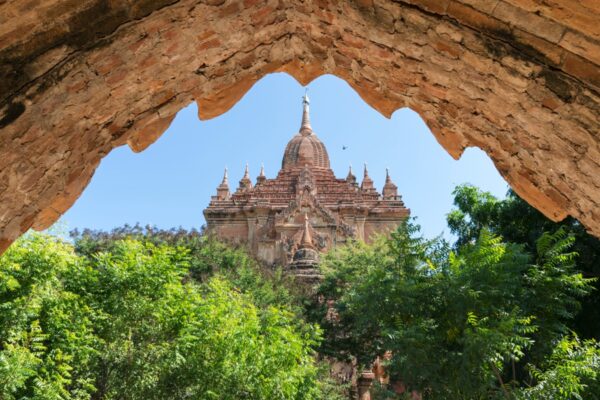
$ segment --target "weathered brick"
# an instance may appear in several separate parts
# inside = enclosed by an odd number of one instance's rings
[[[454,59],[458,59],[462,52],[461,47],[454,44],[450,42],[439,40],[435,40],[432,44],[434,48],[443,53],[444,53]]]
[[[479,30],[481,30],[485,33],[492,32],[509,32],[509,25],[505,22],[484,13],[476,10],[469,6],[456,2],[451,2],[447,9],[447,14],[451,17],[456,19],[461,23]]]
[[[450,2],[450,0],[403,0],[408,3],[419,6],[428,11],[441,14],[445,13]]]
[[[470,6],[477,10],[478,10],[486,14],[490,14],[491,15],[497,5],[501,0],[459,0],[460,2]]]
[[[593,41],[578,33],[569,31],[570,32],[566,32],[559,44],[560,45],[571,52],[577,54],[586,59],[600,67],[600,43]]]
[[[111,86],[113,86],[118,83],[122,81],[128,77],[129,73],[128,71],[124,69],[120,69],[120,70],[113,71],[112,73],[106,75],[106,83]]]
[[[552,20],[563,25],[572,30],[580,32],[584,32],[593,38],[600,39],[600,26],[598,26],[598,14],[600,14],[600,3],[596,0],[546,0],[542,2],[538,0],[503,0],[503,1],[530,12]]]
[[[200,51],[218,47],[221,45],[221,41],[217,38],[213,38],[204,42],[202,42],[196,45],[195,48],[198,51]]]
[[[511,24],[525,31],[554,43],[558,43],[565,31],[565,27],[557,23],[504,2],[500,2],[494,10],[493,15],[498,18]]]
[[[119,55],[113,54],[108,57],[104,59],[99,63],[95,65],[96,71],[102,75],[105,75],[109,73],[119,66],[121,66],[124,62]]]
[[[451,25],[447,23],[441,23],[435,26],[435,32],[442,36],[448,36],[452,40],[459,43],[463,41],[463,36],[459,30]]]
[[[563,104],[565,104],[560,101],[559,101],[557,97],[553,96],[551,97],[547,97],[542,100],[541,104],[545,107],[549,108],[550,110],[554,110],[556,109]]]
[[[562,48],[522,30],[518,29],[513,29],[513,34],[518,43],[518,51],[522,53],[524,58],[532,59],[532,61],[536,59],[545,63],[548,63],[552,65],[559,66],[562,62],[565,52]]]
[[[600,89],[600,69],[595,65],[572,53],[567,53],[565,57],[564,64],[563,66],[565,71],[570,74],[586,81],[593,85],[598,89]]]

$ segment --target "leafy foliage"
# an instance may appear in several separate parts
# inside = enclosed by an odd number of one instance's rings
[[[581,306],[582,310],[570,324],[570,328],[577,332],[581,337],[600,339],[600,297],[599,293],[600,281],[596,279],[600,276],[600,240],[588,234],[578,221],[570,217],[558,223],[551,221],[516,195],[513,191],[509,191],[506,199],[500,201],[490,194],[470,185],[461,185],[456,188],[453,194],[456,208],[448,214],[447,219],[450,229],[457,237],[456,248],[476,240],[483,229],[487,229],[509,242],[522,244],[529,253],[536,252],[537,243],[545,232],[555,232],[560,229],[573,238],[572,251],[580,256],[577,259],[578,268],[586,278],[595,278],[593,294],[583,299]]]
[[[299,299],[289,289],[293,287],[289,277],[285,277],[279,269],[264,268],[241,247],[236,248],[220,242],[198,230],[186,230],[181,228],[165,230],[150,226],[145,227],[124,225],[109,232],[92,230],[87,229],[81,232],[75,230],[71,232],[76,253],[89,258],[100,252],[112,252],[121,240],[134,240],[156,246],[167,246],[179,249],[186,252],[190,278],[201,283],[216,275],[222,275],[237,288],[246,294],[252,296],[254,302],[260,307],[266,307],[272,305],[291,307],[295,313],[301,314]]]
[[[534,366],[530,366],[533,375],[538,382],[535,386],[524,389],[517,394],[517,399],[530,400],[544,399],[563,400],[596,400],[600,398],[600,346],[597,342],[589,340],[582,343],[576,336],[571,337],[565,336],[556,346],[551,356],[547,361],[545,370],[540,370]]]
[[[598,335],[600,323],[598,296],[588,296],[593,282],[585,277],[599,275],[600,246],[574,219],[553,224],[512,193],[501,201],[475,187],[461,186],[455,190],[456,209],[448,215],[448,224],[459,240],[453,247],[441,239],[425,240],[411,221],[404,224],[388,238],[380,237],[371,244],[352,242],[329,253],[321,264],[325,276],[316,299],[294,288],[293,282],[279,271],[262,267],[241,248],[231,248],[197,231],[167,230],[129,225],[109,232],[96,231],[72,232],[73,245],[40,234],[21,239],[0,258],[0,399],[16,399],[341,399],[344,389],[327,377],[327,368],[317,363],[314,350],[329,358],[357,359],[361,368],[388,351],[392,357],[383,361],[392,380],[431,399],[598,399],[600,346],[593,340],[578,339]],[[375,386],[372,398],[400,398],[390,386]]]
[[[589,292],[589,282],[573,270],[574,255],[568,251],[573,239],[564,232],[543,235],[538,244],[538,254],[534,257],[519,245],[503,243],[499,238],[483,228],[478,239],[453,252],[448,245],[439,239],[428,241],[418,236],[419,227],[407,221],[389,240],[381,238],[371,245],[356,242],[325,257],[323,268],[327,276],[320,290],[323,297],[335,300],[335,318],[325,302],[315,309],[316,318],[325,321],[326,335],[322,350],[338,357],[356,356],[364,366],[386,351],[391,351],[392,356],[385,367],[393,380],[401,380],[409,390],[419,390],[426,398],[479,399],[511,397],[529,383],[541,378],[532,375],[533,365],[526,369],[525,364],[543,364],[547,353],[569,332],[566,323],[576,313],[579,297]]]
[[[242,293],[224,274],[216,274],[199,283],[190,278],[189,256],[184,248],[131,240],[117,241],[110,244],[110,250],[87,257],[75,255],[72,246],[43,235],[33,235],[16,243],[0,259],[0,399],[163,399],[167,398],[226,399],[314,399],[320,396],[313,350],[319,339],[318,329],[301,321],[284,306],[259,306],[253,293]]]

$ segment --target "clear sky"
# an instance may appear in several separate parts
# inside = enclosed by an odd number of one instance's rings
[[[60,220],[69,229],[80,228],[108,229],[128,223],[149,224],[164,228],[181,226],[185,228],[199,227],[205,222],[202,213],[222,178],[224,166],[229,168],[230,189],[234,190],[248,162],[253,180],[258,175],[262,161],[268,178],[275,177],[280,167],[285,145],[299,129],[302,109],[301,100],[304,90],[291,76],[282,73],[269,75],[262,79],[227,113],[208,121],[199,121],[195,103],[181,110],[168,130],[152,145],[140,154],[133,153],[126,145],[115,149],[103,159],[91,182],[74,205]],[[406,205],[421,225],[426,236],[431,237],[443,232],[449,237],[445,216],[452,208],[452,191],[457,184],[466,182],[474,184],[503,198],[508,187],[486,154],[476,148],[467,149],[459,161],[453,160],[438,143],[418,114],[408,109],[397,110],[389,120],[369,106],[342,80],[330,75],[321,77],[310,83],[308,92],[311,102],[311,121],[313,129],[327,147],[334,172],[339,177],[346,177],[350,163],[359,181],[362,177],[363,163],[367,161],[370,175],[379,191],[383,187],[386,166]]]

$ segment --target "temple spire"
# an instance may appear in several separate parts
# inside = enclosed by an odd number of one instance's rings
[[[312,285],[320,280],[321,276],[317,267],[319,262],[319,257],[318,252],[313,243],[309,223],[308,215],[305,212],[304,219],[304,225],[301,239],[291,261],[287,266],[287,270],[291,272],[300,282],[308,283]]]
[[[217,193],[216,200],[226,200],[228,199],[230,195],[228,177],[228,170],[226,166],[224,170],[224,175],[221,183],[217,188]]]
[[[300,245],[301,248],[309,248],[313,247],[312,242],[312,238],[310,232],[308,215],[305,212],[304,219],[304,229]]]
[[[382,192],[383,198],[386,200],[397,200],[398,198],[397,187],[392,181],[389,172],[389,168],[386,168],[386,179]]]
[[[356,187],[358,186],[356,177],[353,172],[352,167],[352,166],[350,163],[349,169],[348,176],[347,174],[346,180],[347,182]]]
[[[266,179],[266,177],[264,171],[264,164],[261,163],[261,167],[259,175],[257,178],[257,185],[263,183]]]
[[[228,186],[229,182],[228,181],[228,168],[225,166],[223,179],[221,185],[224,186]]]
[[[367,165],[365,161],[364,168],[364,174],[363,179],[361,183],[361,190],[366,193],[374,195],[377,193],[372,180],[369,175]]]
[[[300,131],[301,134],[305,136],[312,134],[312,128],[310,123],[309,106],[310,102],[307,93],[307,88],[303,97],[303,113]]]
[[[246,165],[244,175],[240,181],[239,180],[239,184],[238,191],[250,189],[252,188],[252,182],[249,175],[249,167],[247,162]]]

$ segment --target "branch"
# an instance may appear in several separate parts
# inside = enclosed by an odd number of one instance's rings
[[[500,386],[504,394],[505,398],[510,400],[511,398],[510,394],[507,390],[501,377],[500,372],[494,364],[492,361],[491,365],[494,372],[500,384]]]

